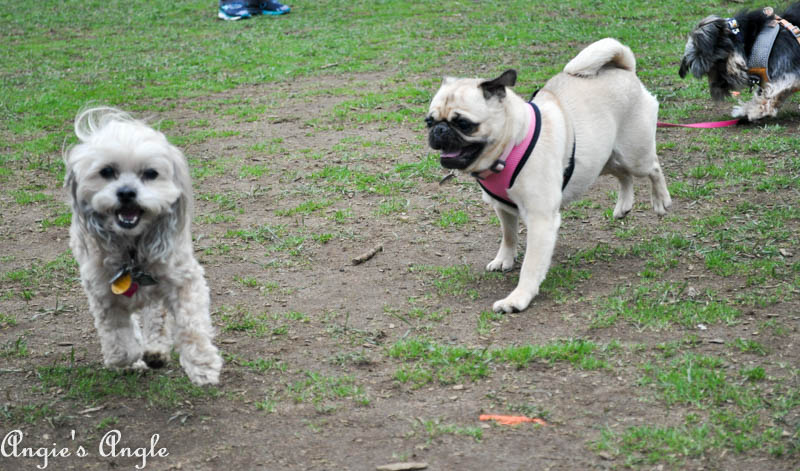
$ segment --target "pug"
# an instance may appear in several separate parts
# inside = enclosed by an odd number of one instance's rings
[[[529,103],[513,92],[517,74],[509,69],[493,80],[446,77],[432,100],[426,118],[430,148],[440,151],[441,166],[471,175],[482,188],[484,201],[492,205],[501,223],[502,241],[496,256],[485,268],[490,271],[507,271],[513,267],[517,245],[519,216],[527,226],[526,248],[518,285],[509,295],[493,304],[495,312],[515,312],[525,310],[537,294],[549,268],[560,223],[560,208],[585,193],[600,175],[611,174],[619,180],[620,188],[614,212],[615,218],[623,218],[630,212],[634,201],[633,177],[649,177],[651,184],[651,203],[657,215],[664,215],[672,203],[656,152],[655,139],[658,103],[635,75],[635,57],[628,47],[613,39],[606,38],[589,45],[568,63],[562,72],[551,78]]]

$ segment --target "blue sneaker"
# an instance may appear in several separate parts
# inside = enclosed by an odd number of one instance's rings
[[[232,21],[250,18],[251,16],[260,14],[260,10],[249,6],[247,2],[233,2],[229,3],[220,4],[218,15],[218,18],[228,21]]]
[[[290,7],[281,3],[276,0],[260,0],[260,9],[262,14],[267,15],[281,15],[286,14],[290,12]]]

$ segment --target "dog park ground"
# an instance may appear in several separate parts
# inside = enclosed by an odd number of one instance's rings
[[[443,184],[437,154],[428,149],[423,117],[443,75],[492,77],[511,66],[520,73],[516,91],[527,97],[588,43],[611,35],[633,49],[640,78],[661,103],[660,120],[686,122],[728,119],[733,102],[712,104],[704,81],[678,79],[677,70],[687,31],[703,16],[764,6],[755,2],[708,1],[512,2],[296,1],[290,16],[229,23],[214,20],[216,1],[36,2],[37,14],[17,15],[18,3],[0,0],[0,202],[0,438],[5,439],[0,470],[42,469],[47,454],[47,469],[252,469],[371,470],[390,463],[423,462],[432,470],[644,469],[795,470],[800,468],[800,111],[794,98],[774,120],[717,130],[659,129],[657,146],[674,204],[661,220],[650,211],[648,183],[637,182],[637,204],[624,221],[611,218],[617,182],[604,176],[582,200],[566,207],[551,269],[540,293],[525,312],[503,315],[491,313],[491,304],[514,289],[520,268],[504,274],[483,272],[499,245],[499,225],[471,178],[460,176]],[[142,373],[104,370],[97,338],[67,242],[70,213],[63,187],[62,149],[74,142],[71,125],[77,109],[89,103],[115,105],[150,120],[186,153],[192,168],[197,205],[193,228],[196,255],[204,267],[212,295],[212,317],[226,363],[218,387],[193,387],[175,360],[163,370]],[[480,414],[526,415],[547,423],[508,426],[479,421]]]

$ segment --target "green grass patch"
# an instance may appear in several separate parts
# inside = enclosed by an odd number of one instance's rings
[[[117,371],[99,368],[95,365],[54,365],[36,368],[37,374],[42,389],[46,391],[56,388],[61,390],[60,394],[65,398],[74,399],[86,404],[93,404],[111,398],[131,398],[143,400],[147,404],[163,408],[174,408],[187,399],[216,397],[220,394],[216,388],[207,386],[203,387],[193,385],[181,371],[175,379],[161,373],[152,374],[147,372],[125,371]]]
[[[487,377],[498,364],[509,364],[521,369],[527,366],[534,361],[543,361],[551,364],[557,362],[567,362],[579,368],[589,370],[599,369],[608,367],[607,362],[598,356],[603,354],[604,349],[590,341],[580,340],[560,340],[541,345],[529,345],[513,346],[497,349],[472,349],[459,346],[444,345],[425,338],[412,338],[396,342],[386,350],[386,354],[405,363],[396,370],[394,378],[401,383],[409,383],[414,387],[419,387],[432,382],[443,384],[453,384],[466,379],[475,380]]]
[[[358,385],[354,377],[349,375],[337,376],[327,376],[314,372],[307,371],[304,378],[294,382],[287,387],[287,393],[295,403],[311,402],[319,412],[331,412],[336,408],[331,402],[347,399],[357,406],[368,406],[371,400],[364,390],[362,386]]]
[[[476,271],[472,269],[469,265],[459,265],[447,267],[438,266],[414,265],[408,269],[413,273],[418,273],[423,276],[426,283],[430,283],[435,289],[439,296],[467,296],[473,299],[477,299],[479,295],[478,287],[482,281],[491,280],[498,280],[502,278],[503,274],[494,272]]]
[[[693,327],[700,323],[705,324],[714,324],[718,322],[735,323],[741,314],[740,310],[708,289],[700,296],[688,296],[686,284],[666,282],[655,283],[645,283],[633,288],[618,288],[614,294],[600,301],[598,308],[591,320],[593,327],[599,328],[611,326],[621,319],[640,327],[647,327],[662,329],[675,325],[686,327]]]
[[[9,340],[0,346],[0,358],[20,358],[27,357],[29,353],[27,342],[24,336],[20,336],[13,340]]]
[[[224,306],[220,310],[219,320],[222,324],[222,330],[226,332],[240,332],[257,337],[274,336],[285,335],[288,331],[288,326],[280,322],[280,316],[276,314],[263,313],[259,314],[254,314],[241,307],[232,308]]]
[[[318,201],[307,201],[290,209],[282,210],[276,210],[275,214],[279,216],[306,215],[309,215],[320,210],[328,207],[332,205],[333,201],[325,199]]]
[[[483,431],[480,427],[474,426],[462,426],[454,424],[443,424],[440,419],[435,419],[431,420],[419,420],[428,443],[443,435],[465,436],[471,438],[476,442],[480,442],[483,437]]]

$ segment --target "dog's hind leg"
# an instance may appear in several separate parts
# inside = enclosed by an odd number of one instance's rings
[[[619,180],[620,187],[616,203],[613,214],[616,219],[622,219],[631,211],[634,201],[634,193],[633,178],[630,172],[621,163],[621,155],[615,150],[600,174],[611,174]]]
[[[503,235],[500,247],[495,258],[486,266],[486,271],[507,271],[513,268],[515,255],[518,243],[518,218],[517,214],[509,212],[498,206],[494,206],[495,211],[500,221]]]
[[[616,219],[622,219],[631,211],[634,201],[634,194],[633,177],[628,173],[624,171],[621,171],[614,174],[620,182],[620,188],[613,214]]]
[[[666,215],[667,210],[672,204],[671,199],[664,176],[657,157],[653,151],[653,166],[648,176],[651,183],[651,203],[654,211],[660,216]]]

